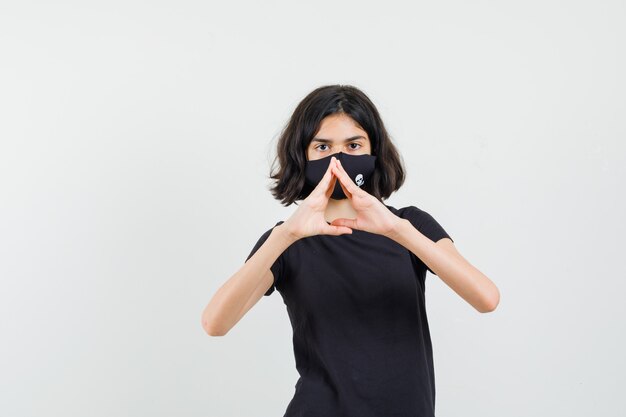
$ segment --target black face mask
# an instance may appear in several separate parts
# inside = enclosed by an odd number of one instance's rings
[[[376,156],[366,154],[358,155],[352,155],[341,152],[319,159],[306,161],[305,168],[305,174],[306,182],[313,187],[317,186],[323,177],[330,163],[333,156],[340,161],[343,168],[357,186],[362,187],[369,184],[373,173],[375,169],[375,164]],[[338,200],[347,198],[341,186],[339,179],[337,177],[336,182],[331,198]]]

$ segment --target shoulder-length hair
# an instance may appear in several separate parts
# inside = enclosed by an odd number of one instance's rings
[[[369,184],[362,188],[380,201],[386,199],[404,183],[405,173],[403,161],[384,126],[377,109],[368,97],[359,89],[350,85],[325,85],[317,88],[308,94],[298,105],[280,134],[277,145],[277,153],[270,171],[270,178],[276,181],[269,189],[273,196],[286,206],[307,197],[313,189],[305,180],[305,166],[307,159],[307,148],[319,130],[322,121],[326,116],[338,113],[342,113],[350,117],[368,134],[371,145],[371,154],[376,156],[375,170]],[[273,167],[278,160],[277,170]]]

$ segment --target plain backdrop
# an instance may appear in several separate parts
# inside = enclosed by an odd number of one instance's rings
[[[626,165],[626,4],[622,1],[545,1],[343,2],[219,2],[213,1],[1,2],[0,15],[0,415],[10,417],[57,416],[281,416],[297,382],[289,320],[280,293],[262,298],[225,337],[209,337],[201,327],[200,314],[216,290],[238,269],[261,234],[297,208],[283,206],[269,194],[269,171],[279,133],[300,100],[313,89],[326,84],[351,84],[365,91],[376,105],[407,166],[407,183],[386,202],[396,207],[415,205],[432,214],[454,239],[460,253],[499,286],[502,300],[494,313],[480,314],[435,276],[427,274],[426,301],[434,350],[437,416],[624,416],[626,408],[621,397],[626,387],[624,222]]]

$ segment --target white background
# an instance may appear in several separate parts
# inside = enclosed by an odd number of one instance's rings
[[[296,208],[283,206],[270,195],[268,174],[278,135],[300,99],[323,84],[350,84],[362,89],[377,106],[408,167],[407,184],[386,202],[396,207],[415,205],[431,213],[453,237],[459,252],[497,284],[502,296],[496,312],[480,314],[435,276],[427,275],[427,306],[435,356],[437,416],[624,416],[626,408],[621,397],[626,387],[624,220],[626,74],[626,4],[622,1],[424,2],[208,2],[204,1],[2,2],[0,6],[0,408],[1,416],[281,416],[297,381],[288,317],[279,292],[263,298],[225,337],[210,337],[201,329],[200,314],[216,290],[238,269],[260,235]]]

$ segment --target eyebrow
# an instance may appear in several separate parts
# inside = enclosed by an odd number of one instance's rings
[[[365,137],[361,135],[356,135],[358,136],[354,136],[344,139],[344,142],[348,142],[357,139],[365,139]],[[325,143],[332,143],[332,140],[330,139],[318,138],[313,138],[312,141],[315,141]]]

